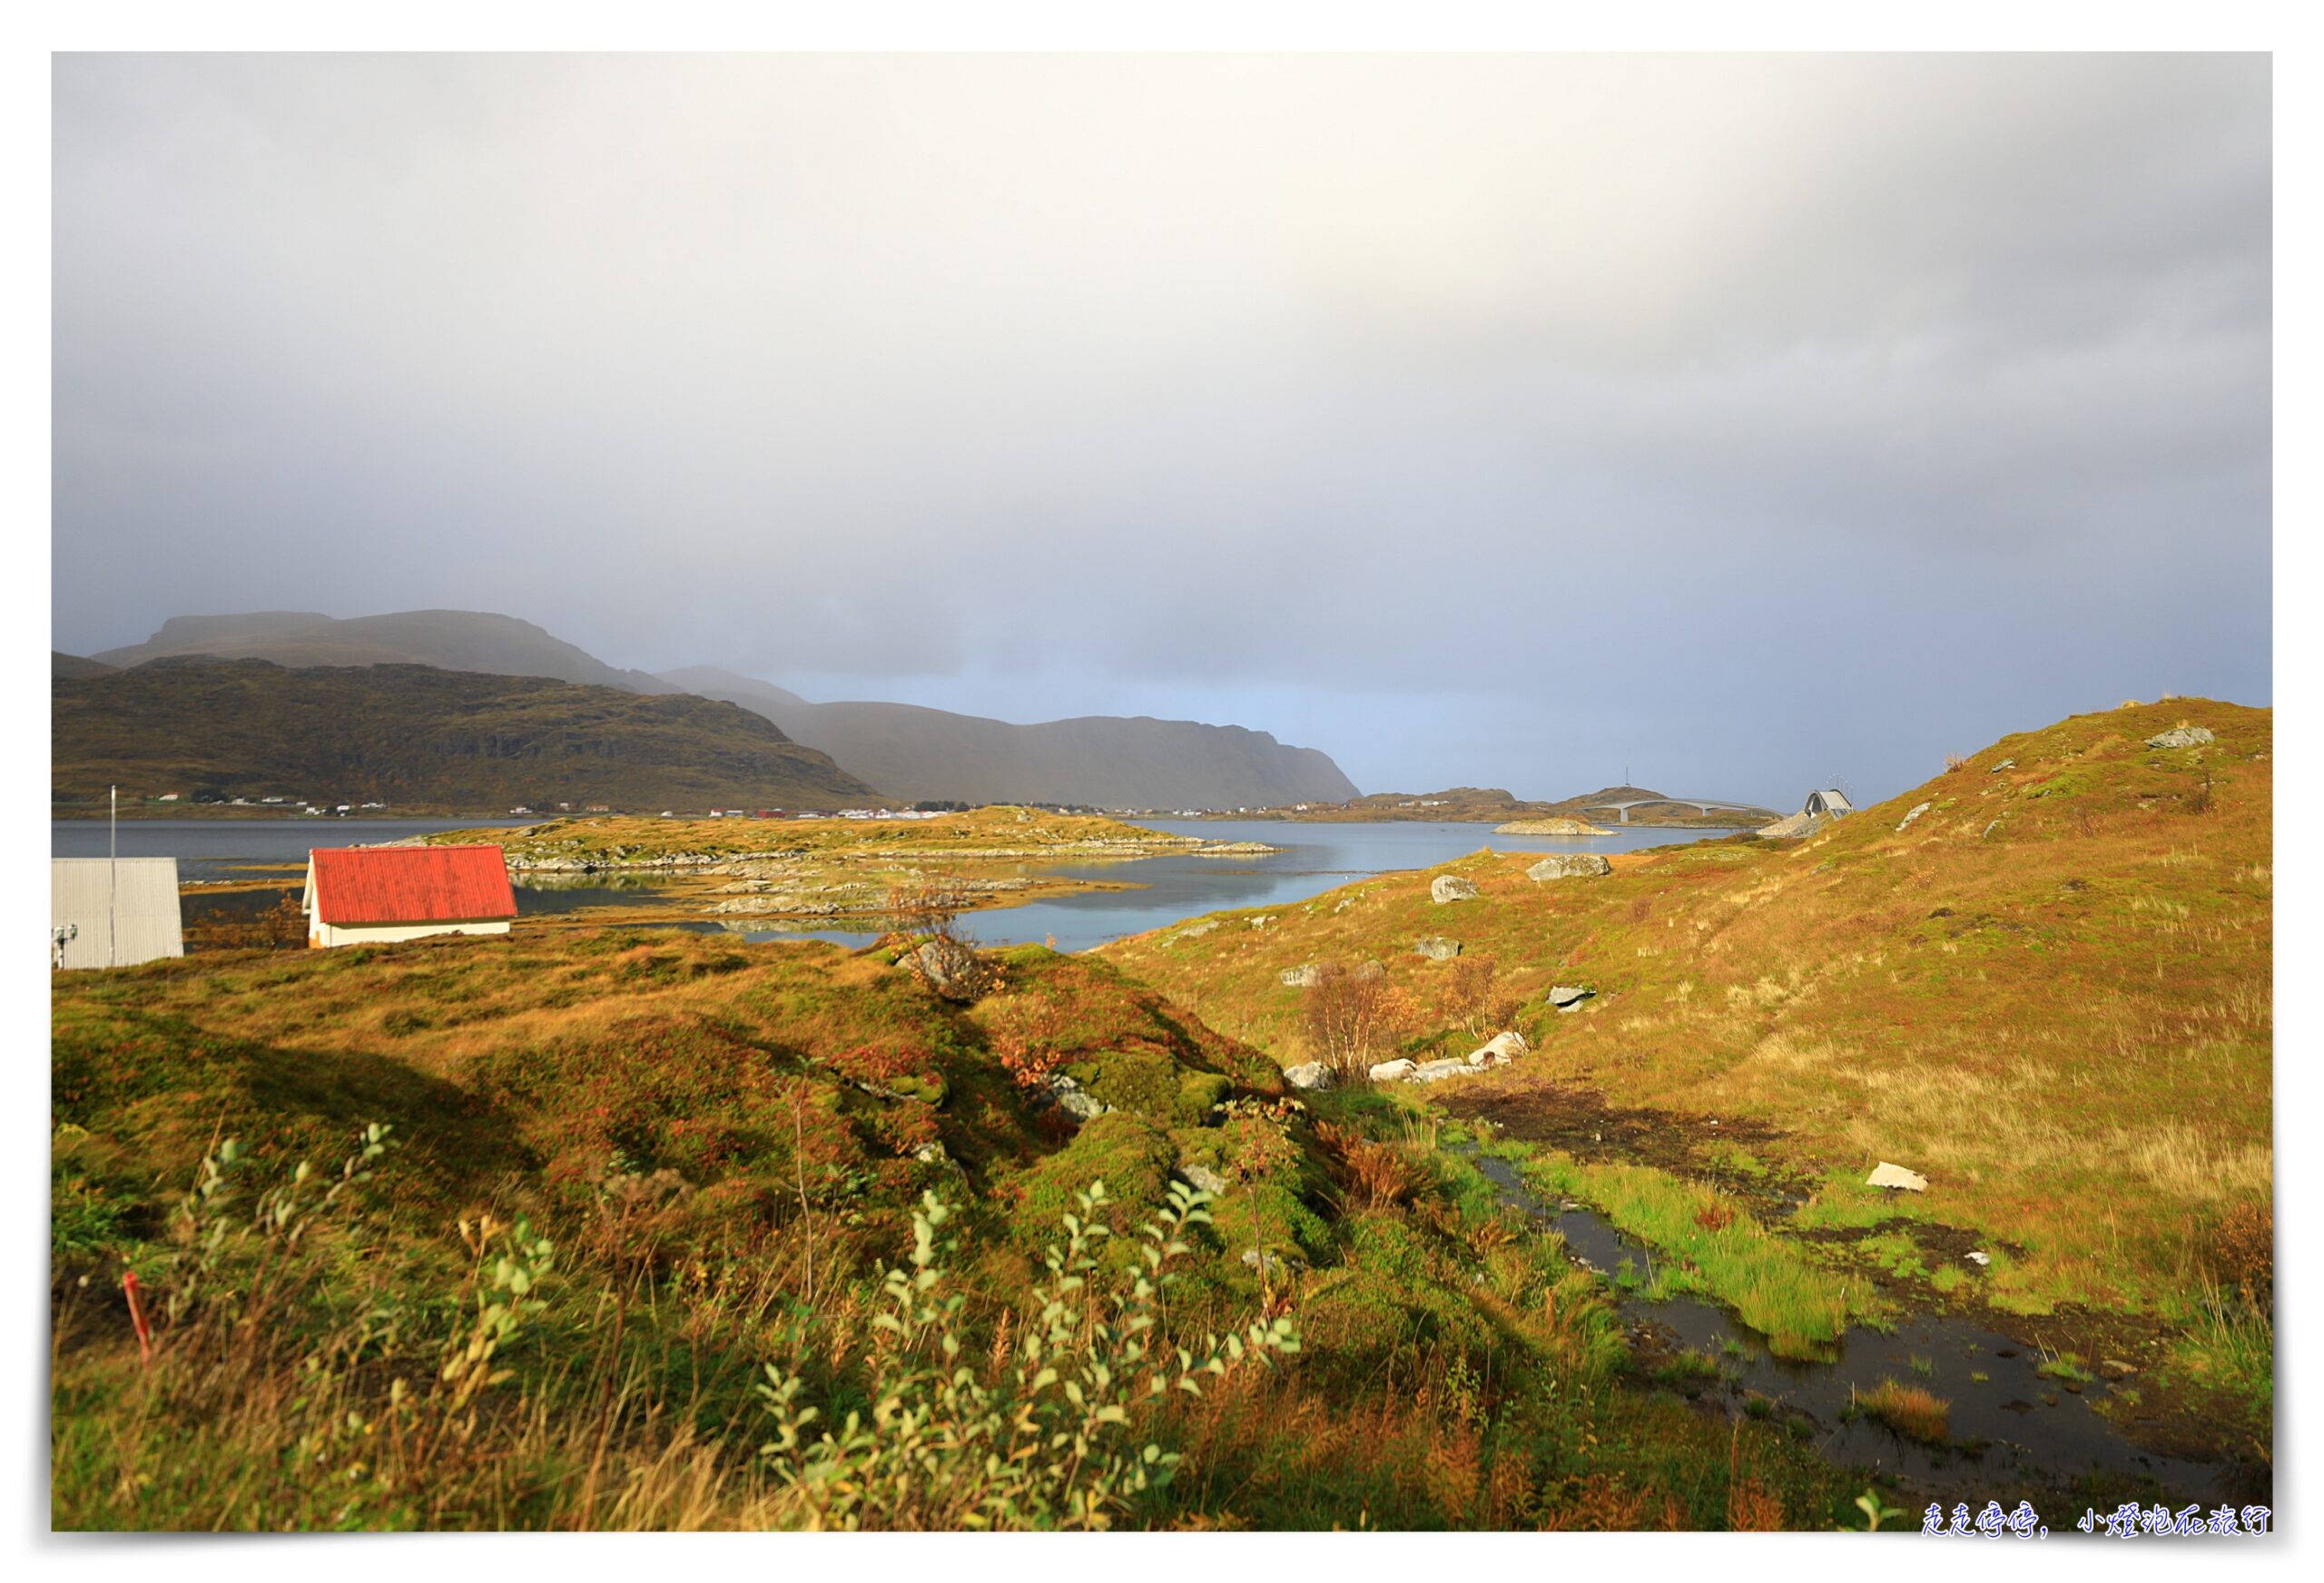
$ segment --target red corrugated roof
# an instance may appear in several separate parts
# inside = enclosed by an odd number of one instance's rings
[[[311,849],[318,918],[329,924],[392,924],[513,919],[517,909],[502,850],[497,844],[373,850]]]

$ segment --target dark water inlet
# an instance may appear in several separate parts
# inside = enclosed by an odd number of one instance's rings
[[[1624,1296],[1624,1315],[1718,1365],[1723,1397],[1738,1406],[1764,1397],[1772,1421],[1807,1416],[1819,1450],[1830,1460],[1871,1469],[1931,1498],[1968,1501],[1974,1509],[1994,1498],[2007,1510],[2020,1499],[2057,1491],[2080,1476],[2097,1473],[2150,1480],[2177,1503],[2250,1500],[2253,1470],[2235,1463],[2187,1460],[2142,1450],[2093,1407],[2113,1388],[2092,1380],[2076,1394],[2038,1373],[2042,1355],[2009,1336],[1948,1315],[1915,1314],[1887,1332],[1853,1326],[1834,1344],[1827,1361],[1778,1358],[1766,1340],[1718,1306],[1683,1298],[1653,1301]],[[1463,1151],[1507,1204],[1563,1236],[1570,1257],[1610,1277],[1626,1259],[1645,1275],[1652,1252],[1589,1209],[1543,1201],[1509,1161]],[[1950,1401],[1947,1447],[1925,1447],[1866,1416],[1847,1416],[1853,1392],[1869,1392],[1886,1380],[1924,1388]],[[2080,1518],[2075,1510],[2042,1510],[2054,1533]]]

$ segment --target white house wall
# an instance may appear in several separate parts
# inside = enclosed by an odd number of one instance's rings
[[[319,922],[310,924],[310,946],[326,948],[361,944],[391,943],[445,934],[480,935],[507,935],[510,930],[509,919],[469,922],[437,922],[400,925],[339,925]]]

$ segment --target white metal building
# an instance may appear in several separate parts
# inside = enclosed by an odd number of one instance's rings
[[[62,967],[70,969],[125,966],[184,954],[176,859],[169,857],[52,859],[52,941],[57,930],[71,928],[74,936],[64,942]]]

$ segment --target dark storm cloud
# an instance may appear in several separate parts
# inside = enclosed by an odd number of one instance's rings
[[[284,606],[349,614],[443,605],[523,615],[623,665],[724,663],[820,695],[899,696],[1012,717],[1137,711],[1239,721],[1328,749],[1367,788],[1481,782],[1551,796],[1632,770],[1669,789],[1785,800],[1833,772],[1885,792],[2004,732],[2164,689],[2269,701],[2270,80],[2259,57],[964,57],[64,59],[56,71],[54,614],[58,644],[82,652],[137,640],[170,614]]]

